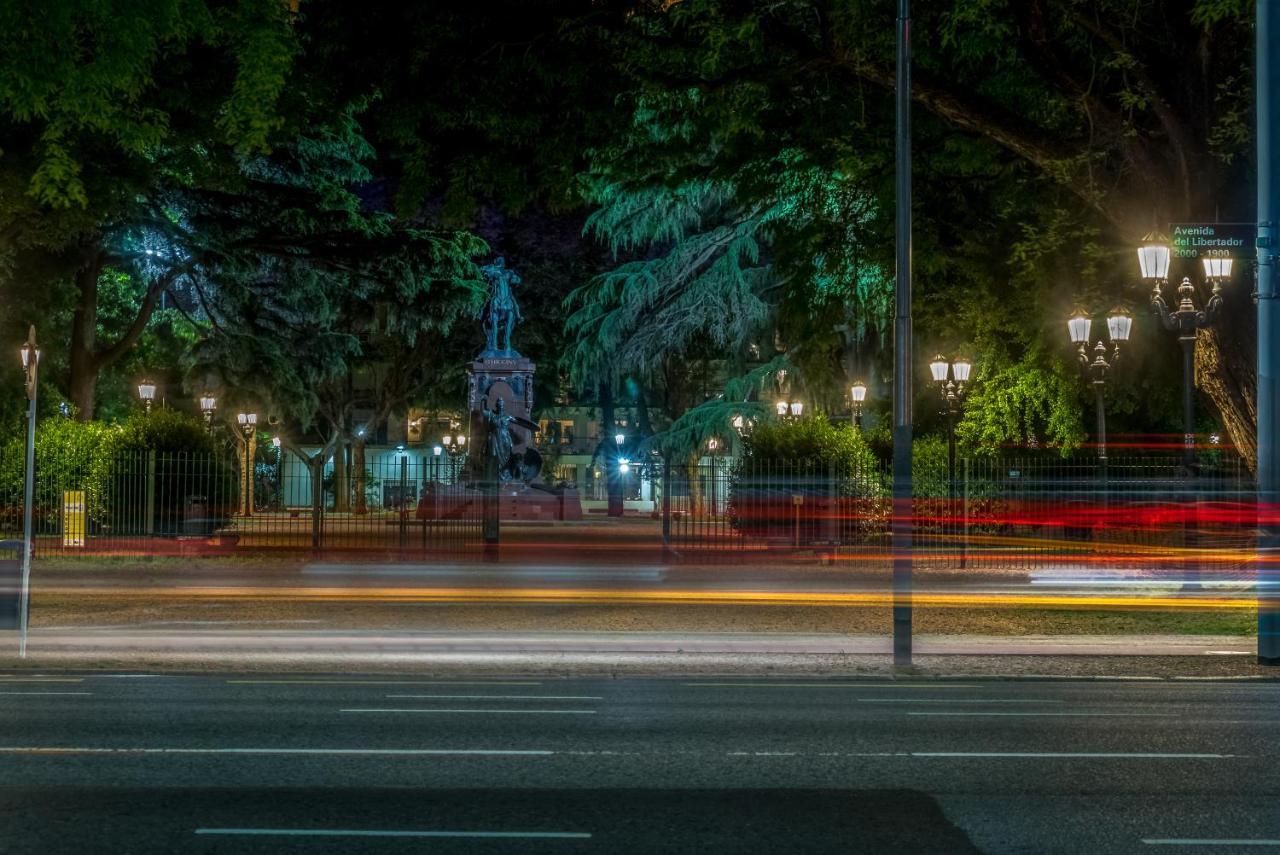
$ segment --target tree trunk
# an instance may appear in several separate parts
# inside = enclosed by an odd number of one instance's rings
[[[96,337],[98,318],[98,298],[97,285],[102,266],[101,252],[93,252],[76,274],[77,297],[73,317],[68,356],[69,360],[68,397],[75,410],[75,418],[80,421],[90,421],[94,417],[96,385],[98,374],[96,347]]]
[[[689,514],[695,520],[699,518],[703,505],[703,491],[700,477],[701,473],[700,461],[702,453],[695,451],[686,458],[685,467],[687,473]]]
[[[1200,331],[1197,341],[1195,375],[1197,385],[1208,398],[1216,411],[1227,435],[1251,472],[1256,472],[1257,462],[1256,427],[1257,423],[1256,394],[1256,365],[1253,352],[1256,347],[1256,328],[1252,326],[1242,330],[1227,319],[1221,327]]]
[[[366,495],[365,443],[363,438],[358,438],[352,443],[354,490],[354,514],[364,514],[368,513]]]
[[[335,512],[346,512],[350,510],[350,492],[348,486],[348,444],[344,441],[339,443],[334,452],[333,483]]]

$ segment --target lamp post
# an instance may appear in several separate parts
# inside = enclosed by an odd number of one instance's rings
[[[1124,310],[1117,308],[1106,318],[1107,331],[1112,345],[1108,356],[1108,349],[1101,337],[1093,346],[1091,360],[1089,345],[1092,320],[1085,312],[1079,311],[1067,321],[1068,331],[1071,342],[1077,346],[1077,357],[1082,371],[1094,387],[1097,416],[1097,448],[1100,478],[1105,484],[1107,460],[1104,389],[1111,372],[1115,369],[1120,353],[1120,344],[1129,341],[1133,320]]]
[[[1229,257],[1206,257],[1202,259],[1205,280],[1209,283],[1211,293],[1203,308],[1197,305],[1197,289],[1189,277],[1184,277],[1178,287],[1179,299],[1175,308],[1170,308],[1163,295],[1163,286],[1168,283],[1170,252],[1167,239],[1153,231],[1137,250],[1142,278],[1152,286],[1151,304],[1166,330],[1177,333],[1183,355],[1183,463],[1189,474],[1195,465],[1194,391],[1194,352],[1198,329],[1212,327],[1217,321],[1223,301],[1222,284],[1231,277],[1233,260]]]
[[[789,401],[781,400],[776,403],[776,412],[779,417],[786,419],[798,419],[803,415],[804,403],[800,401]]]
[[[25,389],[28,401],[26,459],[24,486],[23,547],[21,563],[21,585],[19,603],[20,657],[25,658],[28,623],[29,593],[31,564],[33,548],[34,464],[34,454],[38,381],[38,368],[40,353],[36,340],[35,327],[30,326],[27,340],[20,349],[21,361],[25,377]]]
[[[948,513],[954,515],[957,485],[955,426],[957,415],[962,412],[966,388],[973,364],[966,358],[959,358],[949,362],[945,356],[938,354],[929,364],[932,379],[937,385],[941,399],[942,413],[946,418],[948,438]],[[961,536],[959,540],[960,546],[960,565],[963,569],[967,563],[967,536]],[[967,505],[966,514],[960,535],[967,535]]]
[[[156,384],[150,380],[145,379],[137,384],[137,391],[139,398],[144,403],[145,413],[150,414],[152,403],[156,394]]]
[[[252,479],[253,475],[251,453],[251,439],[257,423],[257,413],[247,412],[237,413],[237,421],[244,434],[245,459],[244,470],[244,517],[252,516]]]
[[[275,452],[276,486],[276,498],[277,510],[283,510],[285,506],[283,491],[283,459],[282,438],[278,434],[273,436],[271,441]]]
[[[972,365],[968,359],[959,358],[950,363],[945,356],[938,354],[929,364],[932,379],[938,387],[942,405],[941,413],[947,418],[948,450],[949,494],[954,494],[956,462],[955,425],[957,415],[962,412],[964,399]]]
[[[1223,301],[1222,284],[1231,277],[1233,259],[1229,257],[1209,256],[1202,258],[1204,276],[1210,287],[1210,295],[1202,308],[1197,305],[1197,289],[1189,277],[1184,277],[1178,288],[1179,299],[1176,308],[1171,309],[1163,297],[1163,286],[1167,283],[1170,255],[1167,239],[1153,231],[1137,250],[1142,278],[1152,285],[1151,304],[1166,330],[1177,333],[1183,356],[1183,465],[1186,488],[1187,511],[1184,515],[1184,546],[1187,550],[1184,588],[1199,588],[1199,567],[1193,556],[1196,545],[1196,538],[1198,498],[1195,493],[1196,457],[1194,417],[1194,353],[1198,330],[1211,327],[1217,322]]]
[[[206,392],[199,397],[199,406],[204,419],[207,431],[211,431],[213,418],[215,414],[217,401],[215,396],[208,392]]]
[[[859,380],[851,385],[852,416],[853,428],[860,431],[862,427],[862,407],[867,395],[867,387],[865,383]]]
[[[442,436],[442,442],[444,453],[449,464],[449,470],[448,477],[451,482],[456,480],[455,473],[457,459],[465,452],[466,435],[460,434],[456,436],[448,435]]]

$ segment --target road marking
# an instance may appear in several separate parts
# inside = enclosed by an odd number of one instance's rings
[[[907,688],[914,689],[922,688],[943,689],[978,688],[976,684],[905,683],[901,684],[879,682],[857,683],[736,683],[720,682],[688,682],[681,685],[689,687],[773,688],[871,689],[876,690]]]
[[[500,839],[590,839],[593,835],[583,832],[491,831],[402,830],[323,829],[243,828],[198,828],[194,833],[198,835],[348,837],[415,838],[477,838]]]
[[[916,698],[905,697],[901,698],[859,698],[854,700],[859,703],[916,704],[991,704],[1064,704],[1066,700],[1056,699],[976,699],[954,698]]]
[[[1280,839],[1198,839],[1188,838],[1184,839],[1173,838],[1169,839],[1143,839],[1142,843],[1148,845],[1201,846],[1280,846]]]
[[[401,713],[424,714],[542,714],[565,715],[587,715],[596,714],[596,710],[535,709],[439,709],[417,708],[345,708],[338,711],[345,713]]]
[[[966,711],[962,712],[944,711],[908,711],[905,715],[912,716],[941,717],[1171,717],[1179,714],[1173,713],[1144,713],[1080,712],[1013,712],[991,711]]]
[[[1244,755],[1205,753],[1150,753],[1128,752],[911,752],[911,756],[920,758],[957,759],[1223,759],[1240,757]]]
[[[51,692],[29,691],[17,691],[13,692],[5,691],[0,691],[0,695],[7,696],[87,696],[95,693],[90,692]]]
[[[224,681],[229,684],[274,685],[407,685],[472,686],[537,686],[542,684],[537,681],[412,681],[378,680],[269,680],[235,679]]]
[[[579,701],[603,700],[603,696],[560,696],[504,695],[464,695],[442,694],[389,694],[384,697],[391,699],[455,699],[478,700],[538,700]]]
[[[0,754],[56,755],[85,754],[199,755],[225,755],[375,756],[550,756],[559,753],[551,750],[476,749],[353,749],[309,748],[177,748],[159,747],[155,748],[139,747],[0,747]]]
[[[645,752],[623,752],[608,750],[437,749],[375,749],[231,747],[225,748],[41,746],[0,746],[0,755],[185,755],[411,757],[527,757],[574,756],[590,757],[637,756]],[[808,754],[803,752],[733,751],[722,755],[732,757],[905,757],[923,759],[1110,759],[1155,760],[1170,759],[1211,760],[1239,758],[1247,755],[1198,753],[1054,752],[827,752]],[[657,757],[663,752],[649,752]],[[675,752],[683,755],[698,752]]]
[[[48,678],[44,677],[22,678],[0,677],[0,684],[17,683],[79,683],[83,682],[83,678]]]

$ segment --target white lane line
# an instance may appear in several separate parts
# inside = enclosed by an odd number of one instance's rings
[[[107,755],[234,755],[363,756],[531,756],[535,757],[550,756],[560,752],[549,750],[481,749],[341,749],[319,748],[243,748],[95,747],[0,747],[0,754],[49,755],[70,755],[74,754]]]
[[[0,691],[0,695],[5,696],[86,696],[94,694],[93,692],[62,692],[52,691],[48,692],[34,691]]]
[[[590,839],[593,835],[583,832],[494,831],[407,830],[324,829],[246,828],[197,828],[194,833],[198,835],[251,836],[329,837],[394,838],[476,838],[499,839]]]
[[[691,687],[756,688],[806,688],[882,690],[927,688],[932,689],[957,689],[978,688],[977,684],[902,683],[902,684],[878,682],[844,684],[834,683],[778,683],[702,682],[687,682],[680,685]]]
[[[954,698],[920,698],[903,697],[899,698],[858,698],[854,700],[858,703],[878,703],[908,705],[923,704],[955,704],[959,705],[976,704],[1030,704],[1045,705],[1064,704],[1066,700],[1056,699],[976,699]]]
[[[83,678],[62,678],[40,677],[26,678],[0,677],[0,684],[21,683],[79,683],[83,682]]]
[[[147,747],[19,746],[0,746],[0,755],[191,755],[401,757],[528,757],[577,756],[588,757],[637,756],[645,752],[623,752],[608,750],[442,749],[371,749],[238,747],[216,748]],[[814,754],[799,752],[733,751],[722,755],[730,757],[888,757],[930,759],[1002,759],[1207,760],[1241,758],[1249,755],[1199,753],[1081,752],[825,752]],[[662,752],[649,752],[656,756]]]
[[[935,717],[1172,717],[1179,714],[1173,713],[1123,713],[1101,712],[1015,712],[993,711],[967,711],[963,712],[947,711],[908,711],[905,715],[912,716]]]
[[[1223,759],[1241,757],[1245,755],[1206,753],[1152,753],[1130,752],[911,752],[911,756],[921,758],[954,759]]]
[[[338,711],[345,713],[398,713],[421,714],[540,714],[563,715],[591,715],[596,714],[597,710],[551,709],[463,709],[443,708],[439,709],[417,708],[343,708]]]
[[[1168,839],[1143,839],[1142,843],[1148,845],[1197,846],[1231,846],[1235,847],[1250,846],[1280,846],[1280,839],[1222,839],[1170,838]]]
[[[453,699],[476,700],[543,700],[566,701],[580,701],[603,700],[603,696],[509,695],[465,695],[443,694],[389,694],[384,697],[391,699]]]
[[[248,685],[370,685],[441,686],[537,686],[542,684],[538,681],[408,681],[386,680],[274,680],[230,679],[225,681],[227,684]]]

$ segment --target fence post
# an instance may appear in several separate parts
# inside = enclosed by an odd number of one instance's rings
[[[485,471],[485,478],[482,491],[482,524],[485,560],[497,561],[500,539],[500,505],[501,499],[498,467],[496,459],[486,454]]]
[[[668,563],[671,559],[671,516],[670,493],[670,468],[669,455],[665,454],[663,456],[661,484],[662,498],[662,563]]]
[[[408,475],[408,457],[403,455],[400,459],[399,508],[399,545],[402,550],[407,546],[407,513],[408,501],[407,497]]]
[[[311,479],[311,508],[312,526],[311,543],[313,550],[322,548],[323,520],[323,474],[324,462],[322,454],[318,453],[310,463]]]
[[[144,534],[153,536],[155,532],[156,464],[156,453],[153,448],[146,451],[145,516]]]

